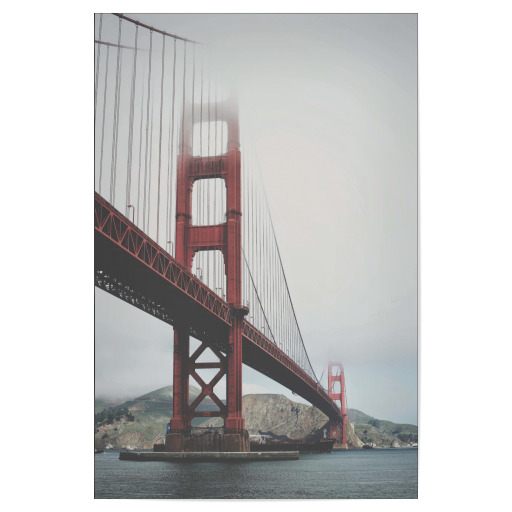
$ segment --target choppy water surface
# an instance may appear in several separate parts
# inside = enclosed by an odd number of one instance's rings
[[[418,449],[379,449],[335,452],[328,454],[301,454],[299,461],[194,463],[119,461],[119,452],[106,452],[95,456],[95,498],[106,498],[213,499],[278,499],[417,498]]]

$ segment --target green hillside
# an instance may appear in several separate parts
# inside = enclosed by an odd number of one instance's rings
[[[135,399],[135,401],[152,399],[172,402],[173,398],[173,386],[166,386],[157,390],[150,392]],[[190,396],[196,397],[200,391],[196,388],[192,387],[190,389]]]
[[[364,442],[368,444],[374,443],[379,446],[393,443],[393,439],[398,439],[397,444],[418,443],[418,426],[410,424],[398,424],[390,421],[377,419],[355,409],[349,409],[348,412],[350,422],[354,423],[354,429],[358,437]]]
[[[349,407],[348,411],[349,421],[353,423],[368,423],[370,419],[375,419],[370,416],[356,409],[350,409]]]
[[[95,401],[95,414],[101,412],[102,410],[110,408],[115,407],[123,403],[123,400],[109,400],[101,398],[96,398]]]
[[[95,447],[101,447],[122,448],[128,446],[140,448],[152,448],[155,438],[159,435],[165,435],[168,421],[172,416],[173,405],[172,396],[172,386],[167,386],[130,400],[120,403],[116,401],[109,402],[102,399],[95,400]],[[206,397],[198,407],[198,410],[217,410],[217,407],[210,398]],[[192,421],[194,426],[200,426],[208,422],[210,418],[196,418]],[[191,400],[195,399],[200,392],[198,388],[191,386],[189,392]]]

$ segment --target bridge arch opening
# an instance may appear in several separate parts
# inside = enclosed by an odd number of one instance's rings
[[[198,226],[203,226],[220,224],[226,222],[226,197],[227,195],[225,181],[220,178],[204,179],[196,180],[193,186],[192,193],[192,224]]]
[[[193,131],[192,152],[193,156],[202,157],[208,157],[221,155],[227,153],[228,131],[228,127],[225,121],[207,121],[194,123]],[[208,118],[208,110],[202,114]],[[209,114],[214,115],[214,111]]]
[[[341,381],[334,381],[332,384],[332,393],[337,394],[341,393]]]
[[[224,257],[222,251],[218,250],[203,250],[195,253],[192,265],[192,272],[200,279],[215,293],[225,300],[227,291],[227,284]]]

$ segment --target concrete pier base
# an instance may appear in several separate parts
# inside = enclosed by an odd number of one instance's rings
[[[142,461],[148,461],[201,462],[249,461],[270,461],[299,460],[299,451],[281,451],[279,452],[120,452],[119,460]]]
[[[165,452],[250,452],[249,434],[246,430],[239,432],[233,432],[223,428],[201,429],[191,429],[180,431],[171,431],[166,435],[165,446]]]

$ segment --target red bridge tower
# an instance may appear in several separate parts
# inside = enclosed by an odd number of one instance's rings
[[[346,426],[348,419],[346,407],[345,384],[343,365],[339,362],[329,362],[328,371],[328,385],[329,397],[339,406],[341,413],[341,418],[331,418],[329,423],[330,437],[336,439],[335,446],[340,448],[347,449]],[[337,383],[341,384],[337,390]]]
[[[227,124],[227,153],[206,157],[193,155],[192,144],[193,122],[199,122],[200,117],[197,106],[190,105],[184,117],[181,136],[181,151],[178,159],[176,227],[176,260],[191,271],[194,256],[196,252],[208,250],[221,250],[224,259],[227,288],[226,301],[230,304],[232,311],[232,324],[229,330],[226,356],[205,341],[191,356],[189,345],[190,328],[184,318],[181,324],[174,327],[174,340],[173,415],[166,441],[166,451],[250,451],[249,440],[242,414],[242,323],[249,309],[242,306],[241,255],[241,159],[239,137],[237,101],[229,100],[222,103],[210,104],[209,113],[216,113],[215,119],[210,117],[209,122],[222,121]],[[223,224],[200,226],[192,225],[192,192],[195,180],[223,178],[226,188],[226,220]],[[191,418],[219,416],[225,419],[223,432],[201,437],[191,433]],[[222,403],[212,390],[225,374],[227,383],[226,404]],[[210,383],[203,382],[195,370],[200,368],[214,368],[219,370]],[[196,411],[197,406],[207,395],[218,405],[219,411]],[[189,375],[201,386],[201,394],[189,405]],[[211,363],[198,363],[197,359],[208,346],[219,360]]]

